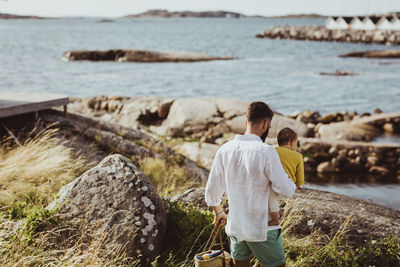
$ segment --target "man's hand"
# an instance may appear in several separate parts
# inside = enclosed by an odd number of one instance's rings
[[[214,224],[218,226],[222,226],[226,224],[227,222],[227,216],[223,209],[224,208],[220,205],[218,206],[214,206],[213,209],[215,214],[214,223]]]
[[[227,222],[227,215],[224,211],[223,213],[217,216],[217,214],[214,219],[214,224],[217,226],[224,226]]]

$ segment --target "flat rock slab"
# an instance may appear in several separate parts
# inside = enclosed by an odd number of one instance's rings
[[[350,57],[369,58],[379,58],[383,59],[390,58],[400,58],[400,50],[376,50],[372,51],[352,52],[341,55],[339,56],[342,57]]]
[[[230,57],[219,57],[211,56],[206,54],[189,52],[182,52],[168,51],[160,52],[144,50],[129,50],[116,49],[112,50],[93,50],[71,51],[65,52],[62,59],[68,61],[77,61],[81,60],[96,61],[106,61],[127,62],[150,63],[173,62],[177,63],[180,62],[198,62],[202,61],[225,60],[231,60],[236,58]]]

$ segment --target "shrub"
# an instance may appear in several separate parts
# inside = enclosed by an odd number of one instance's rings
[[[208,211],[202,211],[194,207],[186,207],[175,202],[166,201],[165,203],[167,208],[167,230],[164,245],[164,252],[158,260],[161,266],[182,266],[192,263],[194,255],[202,251],[210,235],[213,228],[213,214]]]
[[[400,266],[400,238],[398,237],[391,236],[380,240],[374,240],[371,238],[364,244],[358,247],[355,252],[353,260],[359,264],[359,266],[396,266]]]

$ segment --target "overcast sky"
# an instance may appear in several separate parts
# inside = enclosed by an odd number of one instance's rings
[[[293,14],[308,13],[317,13],[325,15],[360,15],[374,13],[383,13],[395,11],[400,11],[400,0],[333,0],[329,1],[325,0],[0,0],[0,13],[9,13],[27,15],[54,16],[99,16],[116,17],[145,11],[149,9],[167,9],[171,11],[180,10],[191,10],[195,11],[206,10],[226,10],[238,12],[250,15],[263,15],[267,16]]]

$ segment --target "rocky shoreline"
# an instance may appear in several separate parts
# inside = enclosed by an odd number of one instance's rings
[[[400,45],[400,31],[369,30],[330,30],[323,26],[285,26],[276,26],[256,35],[257,38],[280,39],[305,40],[314,41],[324,41],[339,42],[358,43],[378,44],[393,45]]]
[[[113,50],[96,50],[68,51],[64,53],[62,59],[66,61],[79,61],[83,60],[94,61],[105,61],[128,62],[148,63],[163,62],[198,62],[203,61],[226,60],[232,60],[236,58],[230,57],[220,57],[210,56],[205,54],[189,52],[160,52],[144,50],[129,50],[115,49]]]
[[[192,160],[201,163],[205,168],[210,168],[215,153],[220,145],[230,140],[234,135],[243,133],[245,129],[245,113],[249,102],[235,99],[203,98],[195,99],[175,99],[156,97],[113,97],[99,96],[94,98],[82,99],[72,99],[71,111],[103,121],[110,121],[124,126],[145,130],[155,138],[162,139],[174,144],[174,148]],[[359,114],[355,112],[334,113],[322,115],[317,112],[297,112],[288,116],[277,114],[274,118],[268,140],[270,144],[275,144],[278,131],[284,127],[290,127],[296,130],[300,137],[300,149],[304,156],[306,171],[314,173],[364,173],[366,178],[371,175],[375,179],[385,179],[389,177],[396,177],[400,180],[400,144],[382,144],[371,141],[383,134],[400,135],[400,113],[383,113],[377,109],[374,114],[368,113]]]

